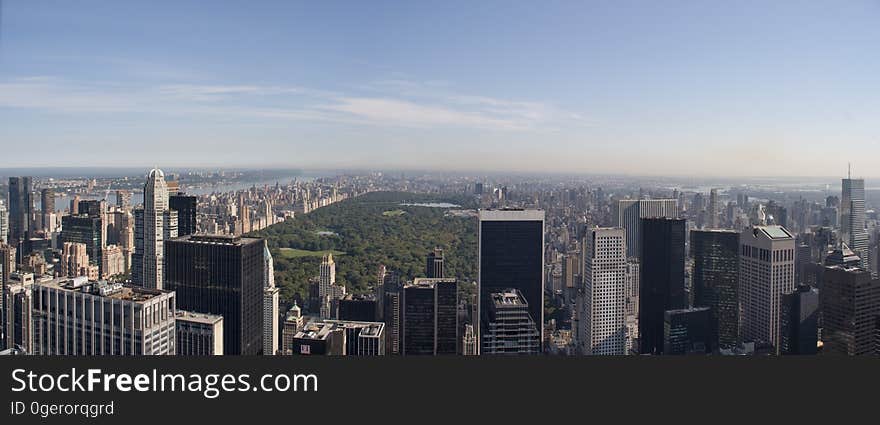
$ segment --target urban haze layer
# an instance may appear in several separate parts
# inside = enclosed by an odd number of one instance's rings
[[[475,175],[448,173],[190,169],[154,170],[31,170],[31,176],[4,176],[0,206],[0,265],[2,272],[2,353],[38,355],[618,355],[877,355],[880,348],[880,281],[878,277],[878,192],[849,175],[841,179],[688,179],[599,176]]]

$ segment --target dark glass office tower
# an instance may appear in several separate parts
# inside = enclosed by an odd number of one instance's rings
[[[664,313],[668,310],[684,309],[687,305],[684,285],[685,243],[686,219],[646,218],[641,220],[641,250],[639,310],[639,351],[644,354],[663,354]]]
[[[880,280],[871,278],[871,273],[860,268],[839,266],[826,267],[823,277],[824,281],[820,290],[820,306],[822,313],[822,330],[823,354],[854,355],[871,355],[873,351],[874,329],[876,318],[880,313]]]
[[[477,320],[483,321],[482,311],[487,309],[492,301],[490,294],[513,289],[518,290],[529,306],[529,313],[537,328],[541,341],[543,341],[544,245],[544,211],[530,210],[502,209],[504,210],[480,210],[479,215],[479,260],[478,279]],[[482,332],[486,324],[478,322],[477,332]],[[477,334],[477,339],[482,344],[482,338]]]
[[[710,323],[714,345],[721,348],[729,348],[737,345],[739,332],[738,266],[739,232],[723,230],[691,230],[690,235],[690,252],[694,261],[692,287],[694,296],[693,303],[695,307],[710,307]]]
[[[807,285],[799,285],[792,293],[783,295],[781,302],[780,333],[780,354],[787,355],[815,355],[817,351],[818,323],[819,291]]]
[[[456,279],[438,279],[435,283],[435,306],[436,311],[435,352],[438,355],[454,355],[458,354],[459,333],[458,300],[457,294],[458,292],[458,287]]]
[[[41,212],[46,213],[55,212],[55,193],[53,189],[45,188],[41,190]]]
[[[18,246],[19,241],[28,240],[32,224],[33,210],[31,177],[10,177],[8,183],[9,230],[8,239],[8,243],[14,246]],[[19,253],[20,257],[28,253]]]
[[[674,355],[707,354],[713,350],[712,334],[710,322],[710,307],[696,307],[687,309],[669,310],[664,313],[663,338],[663,355]]]
[[[165,272],[164,289],[176,291],[178,309],[201,313],[209,313],[223,316],[223,326],[224,354],[235,355],[256,355],[262,351],[263,312],[263,239],[215,235],[191,235],[165,241]]]
[[[435,305],[434,285],[426,285],[408,284],[403,287],[402,306],[402,351],[403,355],[434,355]]]
[[[100,216],[91,216],[84,214],[78,215],[70,215],[62,217],[62,230],[60,238],[61,244],[68,242],[85,244],[90,264],[99,266],[99,271],[103,273],[102,258],[102,222]]]
[[[102,201],[94,200],[83,200],[78,202],[78,214],[82,215],[86,215],[92,217],[100,217],[102,208],[101,207]]]
[[[426,279],[416,279],[411,283],[404,286],[402,300],[402,343],[404,355],[457,355],[458,331],[457,292],[457,283],[455,279]]]
[[[50,214],[55,213],[55,195],[54,190],[47,188],[41,189],[41,213],[39,223],[41,229],[48,229],[50,226]]]
[[[343,299],[339,300],[338,319],[346,321],[375,322],[378,321],[377,316],[377,302],[374,296],[370,295],[358,295],[348,294]]]
[[[197,233],[197,200],[196,196],[191,196],[180,193],[169,195],[169,208],[178,212],[178,236],[185,236]]]
[[[444,278],[444,259],[443,250],[439,248],[436,248],[428,254],[426,265],[426,278]]]

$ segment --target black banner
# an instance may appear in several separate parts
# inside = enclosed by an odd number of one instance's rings
[[[321,421],[328,424],[354,420],[375,423],[434,420],[475,422],[477,413],[500,420],[536,415],[549,422],[592,419],[594,413],[617,413],[626,423],[643,415],[657,419],[723,417],[754,414],[757,409],[791,409],[792,418],[818,408],[817,399],[826,411],[838,402],[850,412],[859,406],[870,407],[880,378],[880,360],[873,358],[666,358],[529,357],[507,358],[469,357],[401,357],[367,358],[281,356],[273,357],[107,357],[1,357],[4,423],[124,423],[128,421],[175,424],[196,421]]]

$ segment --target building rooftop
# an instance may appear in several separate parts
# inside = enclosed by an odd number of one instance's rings
[[[496,308],[527,306],[527,303],[520,292],[515,289],[506,289],[499,292],[494,292],[490,294],[492,301]]]
[[[339,320],[325,320],[324,323],[334,324],[335,326],[348,329],[356,328],[360,328],[359,336],[366,337],[378,337],[384,328],[385,324],[381,322],[351,321]]]
[[[305,339],[324,340],[334,331],[353,328],[360,329],[359,336],[372,337],[378,337],[386,325],[382,322],[369,322],[355,321],[333,320],[327,319],[320,321],[311,321],[304,326],[303,330],[297,333],[294,337],[300,339]]]
[[[760,232],[767,236],[770,239],[776,240],[785,239],[792,239],[793,237],[791,233],[783,227],[779,225],[768,225],[764,226],[755,226],[754,229],[755,232]]]
[[[217,323],[223,321],[223,316],[219,315],[204,313],[200,313],[181,310],[177,310],[176,319],[181,320],[212,325]]]
[[[479,212],[479,219],[482,221],[543,221],[545,218],[545,213],[543,210],[529,209],[481,209]]]
[[[261,243],[264,239],[229,235],[211,234],[194,234],[173,239],[171,241],[186,241],[193,243],[219,245],[245,245],[255,243]]]
[[[147,301],[155,297],[174,292],[168,291],[151,289],[134,286],[127,286],[120,283],[112,283],[105,281],[91,281],[84,277],[66,278],[59,278],[41,282],[37,282],[37,286],[52,288],[65,291],[86,293],[91,295],[127,301],[138,302],[142,302]]]
[[[432,288],[438,283],[455,283],[458,281],[454,278],[416,278],[412,280],[414,281],[404,284],[404,288],[416,287],[427,288]]]
[[[295,335],[294,338],[303,339],[325,340],[336,328],[336,327],[333,323],[319,322],[312,321],[305,324],[304,328]]]

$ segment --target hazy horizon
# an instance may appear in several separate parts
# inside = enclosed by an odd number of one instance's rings
[[[4,123],[2,168],[93,166],[200,168],[347,169],[455,172],[580,174],[642,177],[719,178],[843,177],[851,161],[854,177],[880,178],[868,158],[880,156],[880,97],[880,56],[873,54],[880,43],[880,3],[865,0],[831,4],[798,1],[717,3],[703,2],[445,2],[433,5],[395,2],[234,2],[208,5],[195,1],[135,3],[3,1],[0,36],[0,118]]]

